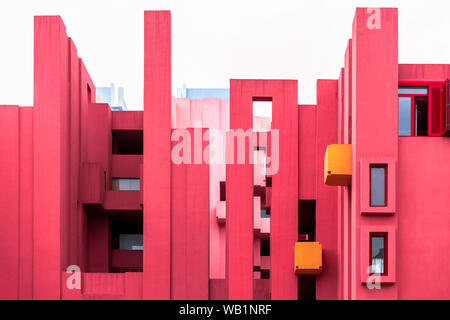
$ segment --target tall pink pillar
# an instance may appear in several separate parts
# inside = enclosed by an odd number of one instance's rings
[[[234,147],[234,164],[227,164],[226,171],[226,213],[227,217],[226,226],[226,276],[228,284],[228,298],[231,300],[242,299],[253,299],[253,166],[246,161],[245,164],[237,164],[237,148],[238,144],[235,140]],[[230,82],[230,129],[241,129],[245,131],[252,128],[252,100],[250,96],[246,100],[242,95],[244,81],[231,79]],[[249,139],[246,138],[245,151],[241,150],[245,155],[245,159],[249,158],[247,143],[251,143],[251,134]],[[227,138],[227,155],[231,150],[230,139]]]
[[[293,271],[294,263],[294,248],[298,235],[298,126],[297,81],[289,80],[230,80],[230,128],[247,130],[252,127],[253,107],[253,100],[272,100],[272,129],[279,130],[278,148],[269,142],[270,148],[269,157],[278,150],[279,166],[278,171],[272,176],[271,238],[271,287],[273,299],[297,299],[297,279]],[[228,294],[230,299],[251,299],[253,295],[253,165],[248,162],[248,146],[245,144],[246,164],[227,164],[227,260]],[[230,140],[227,140],[227,152],[230,152]],[[235,162],[238,143],[235,143]],[[251,136],[248,142],[252,143]]]
[[[348,186],[343,188],[343,254],[344,258],[343,265],[343,299],[346,300],[350,299],[351,295],[351,287],[350,283],[351,273],[351,227],[352,223],[351,206],[351,190]],[[351,117],[351,105],[352,95],[351,93],[352,87],[351,83],[352,79],[352,57],[351,59],[352,51],[352,41],[351,38],[348,42],[345,54],[344,71],[344,94],[343,109],[344,115],[343,130],[344,132],[343,143],[347,144],[351,143],[351,128],[352,124]]]
[[[395,236],[393,232],[397,226],[397,212],[387,215],[374,212],[367,214],[363,212],[362,193],[368,194],[368,180],[361,181],[365,178],[360,172],[369,170],[366,164],[370,161],[378,162],[380,158],[390,162],[387,172],[387,181],[395,181],[395,167],[398,157],[398,11],[394,8],[377,8],[378,12],[364,8],[357,8],[353,24],[352,45],[352,160],[353,165],[351,190],[352,194],[351,210],[352,214],[352,260],[351,299],[398,299],[398,287],[394,281],[382,284],[382,290],[369,290],[362,280],[367,278],[367,270],[363,270],[365,264],[369,259],[368,248],[363,245],[370,240],[361,236],[363,228],[390,228],[391,232],[388,236],[395,241]],[[389,266],[388,274],[395,274],[395,268],[391,269],[392,263],[395,267],[395,246],[387,249]],[[396,191],[391,189],[388,184],[389,197],[387,203],[395,203]]]
[[[195,138],[202,139],[203,133],[206,129],[196,128],[194,129],[187,129],[191,137],[191,164],[178,164],[172,163],[172,236],[172,299],[185,300],[207,300],[209,296],[209,173],[209,166],[206,162],[194,163],[194,151],[203,153],[208,142],[199,142],[199,149],[194,150]],[[178,140],[172,144],[178,144]]]
[[[68,129],[69,77],[68,70],[69,46],[64,24],[59,16],[36,16],[35,21],[34,93],[33,127],[34,151],[34,187],[33,203],[34,207],[33,228],[34,245],[33,258],[33,286],[35,299],[59,299],[62,264],[62,257],[61,252],[64,239],[61,233],[61,229],[68,212],[67,200],[68,192],[68,156],[67,152],[68,144]]]
[[[316,277],[316,298],[320,300],[326,299],[331,300],[338,298],[338,268],[339,264],[338,255],[338,196],[337,188],[328,186],[323,183],[323,174],[318,174],[316,184],[317,188],[316,207],[316,241],[321,242],[323,250],[323,269],[320,275]],[[316,166],[318,173],[324,172],[324,156],[327,145],[337,143],[337,111],[338,80],[317,80],[317,143],[316,148],[318,156]]]
[[[171,15],[169,11],[145,11],[144,16],[144,159],[143,164],[144,184],[143,188],[144,196],[144,213],[143,221],[144,225],[143,292],[144,299],[171,299],[171,162],[170,158],[171,146],[170,138],[171,134]]]
[[[0,228],[0,289],[0,299],[18,299],[19,293],[19,245],[18,241],[19,235],[19,176],[19,145],[20,127],[19,123],[20,119],[18,106],[0,106],[0,153],[3,155],[0,158],[0,176],[3,182],[1,187],[2,195],[0,198],[0,217],[2,221]]]

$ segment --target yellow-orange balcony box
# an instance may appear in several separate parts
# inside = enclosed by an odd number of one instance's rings
[[[321,273],[322,269],[322,246],[320,242],[310,242],[305,241],[301,242],[296,242],[295,247],[295,274],[299,275],[300,274],[317,275]]]
[[[324,166],[324,183],[331,186],[346,186],[351,184],[352,170],[352,144],[332,144],[328,145],[325,153]]]

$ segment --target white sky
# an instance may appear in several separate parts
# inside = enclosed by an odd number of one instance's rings
[[[105,86],[112,82],[125,88],[125,96],[129,109],[142,109],[143,95],[143,10],[168,9],[172,11],[172,80],[173,94],[184,82],[189,87],[229,87],[229,78],[271,78],[299,80],[299,104],[314,104],[316,100],[316,79],[336,79],[343,64],[345,47],[351,35],[353,17],[356,7],[399,7],[399,63],[450,63],[450,0],[409,1],[297,0],[288,1],[242,0],[198,0],[146,0],[102,0],[10,1],[0,0],[0,104],[15,104],[29,106],[33,104],[33,15],[60,14],[65,22],[68,35],[73,38],[78,50],[78,54],[83,60],[96,86]]]

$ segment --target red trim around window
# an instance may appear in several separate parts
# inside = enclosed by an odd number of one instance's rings
[[[410,136],[415,136],[415,101],[414,97],[419,96],[428,96],[428,105],[427,128],[428,132],[427,136],[441,136],[445,134],[447,130],[447,121],[446,90],[446,81],[444,80],[421,81],[413,80],[401,80],[398,87],[410,87],[412,86],[427,87],[428,94],[398,94],[399,97],[411,97],[411,127]],[[437,96],[439,100],[436,105],[436,103]],[[440,120],[435,120],[437,116]],[[437,88],[439,88],[439,92],[437,92]]]

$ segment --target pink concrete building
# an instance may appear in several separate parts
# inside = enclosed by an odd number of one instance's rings
[[[144,16],[144,111],[111,111],[109,104],[95,103],[96,89],[59,16],[35,16],[34,35],[34,103],[32,107],[0,106],[0,220],[0,299],[416,299],[449,299],[450,264],[450,239],[449,190],[450,128],[449,91],[450,65],[398,65],[398,9],[357,8],[353,24],[353,31],[343,58],[343,67],[336,66],[337,79],[317,81],[317,105],[298,105],[297,80],[230,80],[230,100],[172,98],[171,75],[171,15],[169,11],[145,11]]]

